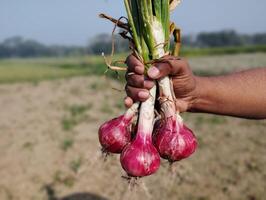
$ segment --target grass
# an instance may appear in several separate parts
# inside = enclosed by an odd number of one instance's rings
[[[118,101],[115,103],[115,107],[121,110],[125,107],[124,102],[125,101]]]
[[[69,164],[70,169],[75,173],[77,173],[80,168],[82,164],[82,158],[80,157],[76,159],[71,161]]]
[[[65,69],[57,66],[54,66],[50,65],[40,62],[33,63],[29,62],[28,64],[27,60],[11,60],[9,61],[0,61],[0,83],[5,83],[22,82],[29,81],[34,82],[42,80],[51,79],[62,78],[80,75],[84,75],[88,72],[84,69],[75,69],[74,67]]]
[[[72,117],[75,117],[79,115],[83,115],[86,111],[92,107],[92,105],[71,105],[69,108],[70,113]]]
[[[32,142],[25,142],[22,147],[25,149],[27,149],[32,150],[34,145]]]
[[[66,107],[67,113],[63,118],[61,122],[63,129],[67,131],[72,130],[75,126],[84,121],[88,117],[86,114],[87,110],[91,109],[92,108],[92,104],[89,104],[83,105],[74,104]]]
[[[58,170],[54,173],[53,178],[53,183],[57,183],[62,184],[67,187],[69,187],[69,188],[74,186],[75,180],[75,178],[73,176],[64,174],[62,171]]]
[[[3,83],[32,82],[36,84],[40,81],[45,80],[51,80],[61,78],[67,78],[75,76],[84,76],[95,75],[111,77],[120,81],[124,81],[124,72],[116,73],[110,70],[107,70],[106,64],[101,56],[86,56],[80,57],[75,57],[46,58],[19,59],[17,58],[11,59],[0,59],[0,84]],[[243,53],[240,55],[252,55],[249,53],[261,52],[266,52],[266,46],[253,46],[251,47],[238,47],[216,48],[203,48],[205,49],[186,48],[182,49],[182,56],[188,57],[191,60],[199,61],[203,58],[212,58],[221,57],[225,58],[229,55]],[[213,66],[213,70],[211,67],[206,68],[193,69],[196,74],[201,75],[213,75],[222,73],[216,70],[216,66]],[[114,56],[113,60],[125,60],[127,54],[121,54]],[[99,90],[101,86],[96,83],[89,86],[92,90]],[[256,53],[255,57],[260,54]],[[263,66],[265,63],[263,60]]]
[[[105,89],[106,86],[98,82],[93,82],[92,84],[88,85],[88,89],[90,89],[94,91],[97,91]]]
[[[214,115],[209,114],[208,116],[198,115],[200,114],[196,115],[194,122],[197,128],[198,127],[199,127],[204,124],[209,124],[210,126],[223,125],[227,123],[227,118],[222,116]],[[186,115],[185,118],[186,120]]]
[[[249,53],[256,53],[261,52],[265,53],[266,51],[266,45],[252,45],[254,46],[250,46],[232,47],[228,47],[210,48],[183,48],[181,52],[181,56],[201,56],[220,55],[227,55]]]
[[[74,143],[74,140],[69,138],[65,139],[64,139],[60,146],[63,151],[66,151],[72,147]]]
[[[100,56],[86,56],[84,57],[75,57],[53,58],[43,58],[21,59],[0,59],[0,83],[5,83],[28,82],[36,82],[44,80],[49,80],[61,78],[66,78],[76,76],[99,75],[106,75],[114,78],[117,76],[116,73],[110,71],[106,72],[107,68],[102,57]],[[115,59],[120,59],[126,56],[120,55],[115,57]]]
[[[101,106],[100,111],[103,113],[108,114],[112,114],[113,112],[113,110],[111,106],[107,103],[103,103]]]
[[[69,118],[65,117],[62,119],[62,123],[61,121],[63,129],[66,131],[72,130],[75,125],[77,124],[76,120],[72,119],[74,118]]]

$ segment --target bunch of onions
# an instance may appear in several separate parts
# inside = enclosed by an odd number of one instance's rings
[[[194,152],[197,146],[196,139],[192,131],[185,126],[177,108],[175,102],[175,98],[169,77],[165,77],[157,81],[159,83],[150,90],[150,96],[148,100],[142,103],[135,103],[125,114],[102,125],[99,130],[99,140],[104,150],[111,153],[120,153],[120,160],[123,168],[129,176],[136,177],[141,177],[150,175],[154,173],[159,169],[160,163],[160,157],[167,159],[172,163],[188,157]],[[170,36],[173,32],[177,33],[175,39],[176,43],[180,37],[180,32],[173,29],[173,23],[170,23],[170,11],[174,9],[178,4],[179,0],[124,0],[125,5],[128,17],[127,23],[109,17],[103,14],[100,16],[115,22],[118,27],[127,30],[122,35],[129,40],[134,54],[145,66],[146,70],[154,63],[162,61],[164,56],[170,54]],[[160,119],[155,124],[155,101],[159,102],[160,108],[157,113],[161,115]],[[132,129],[133,118],[137,116],[137,129]],[[179,50],[180,43],[177,43],[174,50],[175,56]],[[156,99],[157,86],[159,92]]]

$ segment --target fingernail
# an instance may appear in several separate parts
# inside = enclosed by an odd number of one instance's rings
[[[154,82],[152,81],[144,81],[144,88],[149,89],[153,87],[154,86]]]
[[[144,91],[140,91],[138,94],[138,97],[142,99],[145,99],[149,97],[149,93]]]
[[[126,107],[129,107],[131,104],[131,102],[129,98],[127,96],[124,100],[124,103]]]
[[[157,78],[160,73],[160,71],[155,67],[151,67],[148,71],[148,75],[152,78]]]

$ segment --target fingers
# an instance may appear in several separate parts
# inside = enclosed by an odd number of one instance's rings
[[[126,89],[127,96],[131,98],[134,102],[137,101],[142,101],[140,102],[146,101],[149,97],[149,91],[148,89],[133,87],[128,85],[127,84]]]
[[[166,61],[159,62],[154,64],[154,66],[149,69],[148,72],[148,76],[152,79],[159,79],[168,75],[174,76],[179,74],[189,72],[190,69],[189,69],[187,61],[183,59],[177,59],[176,57],[170,56],[165,56],[164,59]],[[126,63],[128,66],[128,73],[130,74],[131,72],[138,75],[143,75],[144,73],[145,68],[142,62],[135,57],[134,55],[131,55],[127,57]],[[138,87],[140,86],[135,86]]]
[[[144,88],[148,90],[152,89],[153,88],[155,84],[154,81],[150,80],[145,80],[144,83]]]
[[[179,59],[177,59],[173,57],[175,59],[171,59],[171,57],[169,57],[167,61],[168,62],[155,63],[153,67],[151,67],[148,71],[148,76],[152,79],[159,79],[164,77],[168,75],[174,76],[177,75],[184,73],[185,73],[189,70],[188,65],[188,64],[185,60]],[[166,58],[167,60],[167,57]]]
[[[146,80],[144,76],[145,75],[139,75],[131,73],[127,73],[126,76],[126,80],[128,85],[134,87],[148,89],[148,90],[152,88],[154,86],[154,82],[151,80],[146,78]]]
[[[144,87],[142,88],[133,87],[128,84],[126,86],[126,92],[128,96],[126,97],[124,102],[126,107],[131,107],[134,102],[138,101],[142,102],[147,100],[149,97],[149,90],[153,87],[155,83],[152,81],[147,80],[149,81],[144,81]]]
[[[130,97],[126,97],[124,100],[124,103],[127,108],[129,108],[133,105],[133,101]]]
[[[149,91],[154,85],[153,79],[159,79],[169,75],[173,76],[177,76],[191,73],[188,64],[185,60],[170,56],[165,56],[162,61],[154,64],[154,66],[149,69],[148,72],[149,79],[144,77],[144,71],[145,69],[143,63],[134,56],[131,55],[127,57],[126,63],[128,66],[128,70],[126,74],[126,78],[127,82],[126,89],[127,96],[125,99],[125,104],[128,108],[134,103],[132,102],[140,101],[142,102],[147,100],[149,97]]]
[[[144,86],[144,75],[139,75],[132,73],[127,73],[125,79],[126,77],[127,84],[134,87],[143,88]]]
[[[139,60],[133,55],[131,55],[127,57],[126,62],[126,63],[128,67],[128,72],[132,72],[137,74],[142,75],[144,74],[144,70],[145,70],[143,63]]]
[[[127,57],[126,63],[128,66],[128,70],[126,74],[126,79],[127,83],[126,88],[127,97],[125,99],[125,105],[126,107],[130,107],[133,103],[133,102],[140,101],[142,102],[147,100],[149,96],[149,90],[153,87],[155,83],[151,80],[147,78],[144,77],[144,66],[135,56],[131,55]]]

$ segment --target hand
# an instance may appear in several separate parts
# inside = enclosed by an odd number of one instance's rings
[[[197,98],[197,78],[193,74],[191,70],[187,61],[183,59],[178,59],[172,56],[168,56],[162,57],[169,62],[154,63],[154,66],[149,69],[147,73],[148,77],[144,77],[144,65],[134,56],[130,54],[127,59],[128,70],[126,74],[127,85],[126,86],[127,97],[125,99],[125,106],[129,107],[136,101],[142,102],[148,99],[149,95],[149,91],[155,84],[154,80],[157,80],[164,77],[168,75],[172,80],[174,92],[177,99],[176,104],[180,112],[184,112],[190,109]]]

